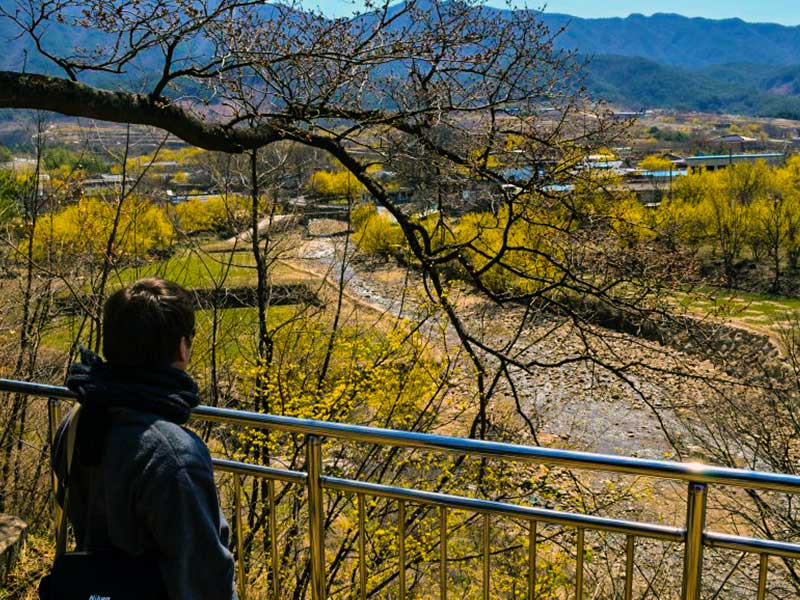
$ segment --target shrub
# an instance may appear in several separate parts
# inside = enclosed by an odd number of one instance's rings
[[[236,195],[224,196],[218,195],[204,198],[193,198],[176,206],[175,211],[178,228],[184,233],[189,234],[203,232],[233,233],[249,226],[251,215],[251,200],[248,196]],[[267,206],[267,199],[263,197],[259,209],[259,214],[266,214]]]
[[[355,207],[351,211],[350,217],[351,227],[356,231],[361,230],[367,220],[374,215],[378,214],[377,208],[374,204],[370,203],[368,204],[361,204]]]
[[[117,205],[95,198],[86,198],[58,212],[41,216],[36,223],[33,244],[34,259],[40,261],[48,258],[66,261],[81,261],[92,264],[102,259],[112,231]],[[163,209],[157,207],[150,201],[138,198],[131,198],[126,201],[122,209],[114,247],[114,255],[132,259],[140,259],[150,253],[170,249],[174,241],[174,230]]]
[[[389,216],[375,212],[366,218],[362,225],[355,230],[354,240],[362,252],[387,257],[397,254],[405,242],[405,238],[399,225],[393,222]]]

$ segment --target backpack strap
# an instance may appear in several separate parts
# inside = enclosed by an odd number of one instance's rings
[[[63,555],[66,551],[67,539],[67,524],[68,520],[67,515],[69,498],[70,478],[72,468],[80,411],[80,406],[76,405],[68,416],[68,423],[66,433],[66,444],[67,459],[65,476],[63,482],[56,478],[56,482],[57,490],[63,490],[63,503],[60,509],[56,498],[56,557]]]

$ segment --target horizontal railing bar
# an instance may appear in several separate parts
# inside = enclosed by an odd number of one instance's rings
[[[800,544],[753,538],[735,536],[717,533],[706,532],[704,535],[704,545],[712,548],[733,550],[755,554],[764,554],[778,556],[793,559],[800,559]]]
[[[476,512],[537,521],[556,525],[572,527],[583,527],[594,530],[627,534],[672,542],[681,542],[685,539],[683,530],[673,527],[611,519],[582,514],[565,512],[506,503],[452,495],[350,480],[334,477],[322,476],[323,487],[327,489],[409,501],[419,504],[440,506]]]
[[[635,458],[511,444],[404,431],[392,430],[266,414],[206,406],[199,406],[193,410],[193,417],[201,420],[234,424],[249,427],[276,429],[289,432],[353,440],[381,445],[388,444],[399,446],[486,457],[494,457],[589,470],[602,471],[689,481],[795,493],[800,493],[800,477],[777,473],[759,472],[696,464]],[[66,388],[41,384],[0,379],[0,391],[17,392],[48,397],[74,398],[74,394]]]
[[[0,391],[5,392],[20,393],[51,398],[58,398],[71,400],[75,398],[75,393],[65,387],[45,384],[5,379],[0,378]]]
[[[512,444],[413,432],[375,428],[331,422],[327,422],[201,406],[193,410],[193,416],[204,420],[237,424],[245,426],[277,429],[290,432],[353,440],[381,445],[390,443],[396,446],[443,451],[451,453],[519,460],[583,469],[728,485],[793,493],[800,493],[800,477],[776,473],[758,472],[688,463],[643,459]]]
[[[307,473],[281,469],[222,459],[215,459],[212,460],[214,468],[226,472],[263,478],[273,480],[302,484],[307,480]]]
[[[681,529],[644,523],[616,520],[574,513],[570,513],[479,499],[357,481],[329,476],[321,476],[322,486],[327,489],[389,498],[397,500],[406,500],[421,504],[441,506],[503,516],[535,520],[552,524],[621,533],[673,542],[683,542],[684,534]],[[227,472],[295,483],[304,483],[308,475],[303,472],[284,470],[221,459],[213,459],[214,467]]]

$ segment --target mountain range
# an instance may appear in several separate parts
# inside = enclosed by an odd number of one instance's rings
[[[649,16],[634,14],[624,18],[588,19],[559,14],[540,13],[540,17],[552,31],[562,31],[556,39],[556,47],[576,51],[588,62],[584,72],[586,86],[592,95],[625,108],[665,108],[747,114],[772,117],[800,118],[800,27],[789,27],[776,24],[748,23],[740,19],[715,20],[660,13]]]
[[[750,114],[764,116],[800,118],[800,27],[748,23],[738,19],[716,20],[684,17],[676,14],[632,15],[625,18],[587,19],[560,14],[537,13],[552,31],[561,31],[555,42],[557,48],[576,51],[581,59],[587,62],[584,72],[585,84],[592,95],[624,108],[668,108]],[[20,70],[24,66],[30,72],[55,72],[24,38],[19,37],[9,21],[0,17],[0,45],[6,49],[0,55],[0,70]],[[61,51],[74,46],[91,47],[103,41],[103,34],[95,32],[72,32],[56,24],[48,37]],[[509,18],[511,10],[483,7],[503,17]],[[148,65],[140,65],[140,73],[149,71]]]
[[[562,48],[573,48],[585,54],[596,55],[602,54],[642,58],[664,65],[693,69],[719,65],[751,63],[762,65],[783,66],[800,65],[800,27],[790,27],[774,24],[748,23],[739,19],[714,20],[702,18],[690,18],[675,14],[658,13],[651,16],[636,14],[623,18],[585,19],[566,15],[541,13],[540,18],[554,31],[566,27],[556,43]]]

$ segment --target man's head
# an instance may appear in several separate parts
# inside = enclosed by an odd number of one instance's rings
[[[138,367],[161,367],[170,365],[184,369],[189,359],[189,351],[194,333],[195,319],[191,296],[184,288],[172,282],[157,278],[146,278],[112,294],[105,303],[103,314],[103,353],[107,362],[113,366]]]

